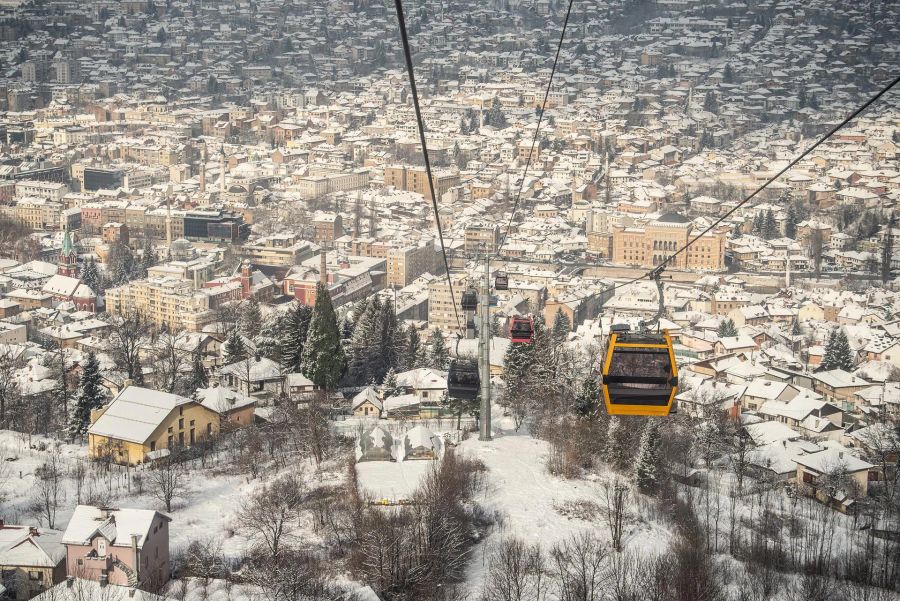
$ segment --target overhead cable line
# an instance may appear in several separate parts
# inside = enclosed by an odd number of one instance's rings
[[[531,144],[523,173],[523,179],[518,191],[505,233],[501,239],[494,256],[499,256],[501,250],[510,234],[513,220],[517,211],[523,189],[539,135],[550,92],[557,67],[561,50],[565,37],[570,16],[574,0],[569,0],[559,41],[557,47],[551,72],[548,80],[539,114],[536,129]]]
[[[463,331],[463,325],[460,319],[446,250],[440,218],[438,203],[434,186],[431,166],[426,143],[425,126],[421,111],[415,80],[413,63],[404,14],[402,0],[395,0],[395,4],[405,59],[418,128],[420,141],[422,149],[434,214],[451,300],[458,328]]]

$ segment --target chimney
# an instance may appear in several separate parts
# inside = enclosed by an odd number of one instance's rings
[[[37,528],[35,527],[29,527],[29,535],[32,536],[39,536],[39,533]]]
[[[326,256],[326,252],[323,248],[320,254],[320,282],[324,285],[322,286],[327,286],[328,280],[327,269]]]
[[[128,594],[129,597],[133,598],[135,594],[136,589],[134,588],[130,588]]]
[[[131,545],[133,554],[134,562],[135,581],[140,584],[140,552],[138,546],[138,534],[131,534]]]
[[[67,576],[66,580],[66,584],[67,588],[72,588],[72,587],[74,583],[74,576]]]
[[[844,453],[843,451],[839,451],[838,455],[839,457],[839,459],[843,459],[844,455]]]
[[[101,588],[105,588],[108,584],[108,575],[105,570],[101,572],[99,579],[99,585]]]

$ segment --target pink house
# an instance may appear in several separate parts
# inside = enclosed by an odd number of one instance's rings
[[[169,517],[153,510],[103,508],[85,505],[78,505],[63,535],[62,542],[66,548],[66,568],[69,576],[144,589],[156,590],[169,581]]]

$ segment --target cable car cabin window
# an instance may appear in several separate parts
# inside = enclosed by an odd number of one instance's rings
[[[658,389],[661,385],[666,386],[671,375],[671,367],[668,349],[638,349],[616,348],[611,361],[607,380],[610,384],[618,387],[640,389]],[[641,379],[635,379],[636,375]]]

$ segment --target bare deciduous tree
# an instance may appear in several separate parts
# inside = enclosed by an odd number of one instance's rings
[[[629,495],[629,490],[626,484],[618,478],[615,478],[613,482],[605,481],[602,488],[606,508],[605,517],[610,533],[613,549],[615,552],[622,552],[622,539],[624,522]]]
[[[42,465],[35,470],[35,475],[37,479],[35,504],[39,511],[41,516],[46,522],[49,528],[55,528],[57,509],[64,493],[63,488],[63,483],[65,476],[58,447],[55,446],[51,448],[49,457]]]
[[[160,502],[164,503],[166,510],[171,512],[173,501],[187,492],[188,476],[184,466],[174,454],[154,461],[148,475],[148,480],[152,493]]]
[[[550,554],[555,580],[556,593],[559,601],[600,601],[603,597],[607,578],[605,564],[608,557],[607,548],[592,534],[585,532],[573,536],[554,546]]]
[[[511,537],[501,541],[491,553],[488,564],[488,569],[481,597],[482,601],[540,601],[546,597],[546,570],[545,561],[539,546],[527,544],[519,539]]]
[[[242,532],[257,545],[260,553],[264,553],[274,562],[284,550],[286,543],[292,539],[295,532],[306,490],[302,473],[282,477],[265,486],[247,498],[237,516],[237,522]]]

